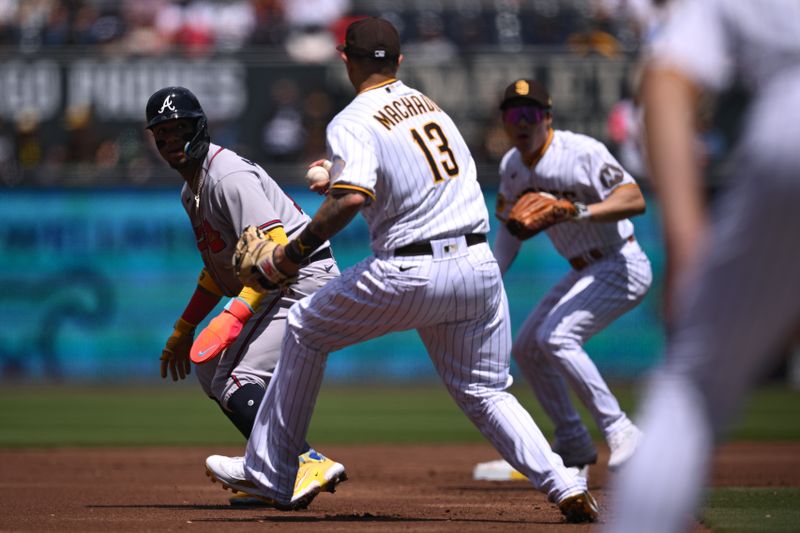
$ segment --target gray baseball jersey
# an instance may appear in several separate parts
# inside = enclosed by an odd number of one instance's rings
[[[648,53],[654,62],[683,74],[700,86],[713,89],[728,87],[737,78],[753,92],[739,145],[731,163],[731,185],[715,206],[714,217],[698,273],[681,293],[664,361],[645,397],[641,426],[646,435],[638,451],[620,478],[614,501],[616,513],[608,529],[619,532],[647,531],[659,533],[685,531],[699,501],[710,467],[713,442],[727,427],[764,365],[773,364],[795,332],[800,318],[800,285],[796,280],[800,267],[798,232],[800,224],[800,152],[800,3],[795,0],[675,0],[670,6],[665,25]]]
[[[305,298],[290,310],[288,331],[283,340],[283,355],[263,402],[246,452],[246,473],[266,495],[285,502],[290,500],[296,475],[298,450],[304,440],[329,352],[395,331],[416,329],[448,390],[459,406],[508,461],[524,473],[555,502],[585,489],[585,482],[567,471],[527,412],[505,390],[509,382],[510,333],[507,302],[497,264],[482,234],[488,230],[488,213],[476,179],[474,164],[463,139],[447,115],[424,95],[396,80],[362,92],[328,125],[329,158],[344,165],[340,173],[333,172],[333,187],[360,190],[373,200],[364,210],[375,255],[361,261],[309,298]],[[415,248],[402,250],[414,242]]]
[[[227,296],[237,296],[244,287],[233,272],[232,255],[241,232],[248,225],[258,226],[266,232],[282,226],[289,236],[304,228],[310,219],[301,209],[260,166],[223,147],[212,144],[202,165],[197,198],[186,184],[181,193],[182,202],[192,224],[203,261],[208,272]],[[265,388],[280,355],[280,339],[285,329],[288,308],[301,298],[313,293],[338,273],[335,261],[329,257],[303,267],[299,275],[300,281],[288,291],[269,294],[262,302],[237,339],[222,355],[211,362],[196,366],[198,378],[205,392],[216,398],[225,406],[229,397],[244,384],[256,383]],[[319,250],[330,246],[326,242]]]
[[[641,301],[652,283],[651,263],[633,237],[633,224],[628,218],[615,222],[565,221],[545,231],[560,254],[575,265],[537,304],[518,332],[512,351],[522,372],[555,425],[555,435],[559,443],[586,443],[591,438],[570,398],[568,382],[587,408],[606,438],[619,431],[627,430],[631,423],[583,346],[587,341]],[[551,130],[542,155],[532,166],[525,165],[517,148],[511,150],[502,158],[496,217],[505,222],[516,199],[527,190],[544,191],[569,200],[592,204],[604,200],[618,188],[635,184],[633,177],[623,169],[602,143],[588,136],[567,131]],[[502,225],[493,245],[502,273],[508,269],[523,244]]]
[[[233,270],[232,257],[238,239],[245,227],[253,224],[266,232],[281,226],[289,237],[304,227],[310,219],[301,209],[260,166],[223,147],[211,143],[200,172],[198,198],[185,183],[181,195],[182,202],[192,224],[201,256],[210,275],[227,296],[237,296],[243,287]]]

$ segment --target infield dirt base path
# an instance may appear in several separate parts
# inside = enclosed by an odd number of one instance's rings
[[[261,508],[233,508],[227,503],[230,493],[209,482],[203,471],[205,456],[215,453],[234,455],[243,453],[240,448],[148,448],[0,450],[0,531],[118,531],[248,531],[279,528],[283,531],[470,532],[501,531],[589,531],[589,526],[564,524],[558,509],[525,482],[483,482],[471,480],[473,464],[497,457],[488,444],[461,444],[457,445],[394,445],[322,446],[319,450],[346,465],[350,479],[334,494],[322,493],[305,511],[283,512]],[[800,486],[800,443],[737,443],[724,446],[716,456],[714,484],[720,486]],[[608,457],[603,453],[590,475],[590,486],[603,510],[608,474],[604,466]]]

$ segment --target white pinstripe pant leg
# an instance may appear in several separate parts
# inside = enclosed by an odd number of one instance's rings
[[[246,472],[267,495],[283,501],[290,499],[297,468],[297,456],[304,440],[323,375],[327,354],[342,347],[393,331],[417,328],[450,392],[465,412],[512,463],[533,479],[534,484],[556,501],[586,487],[568,473],[530,417],[511,395],[504,391],[508,376],[510,333],[507,317],[508,311],[499,271],[488,245],[470,246],[470,253],[431,261],[430,257],[366,259],[291,309],[281,358],[269,386],[246,452]],[[401,264],[412,269],[401,271],[397,266]]]
[[[537,339],[538,331],[550,311],[572,285],[572,279],[568,276],[548,292],[528,317],[520,329],[512,347],[512,353],[523,375],[547,414],[554,423],[556,437],[562,440],[569,440],[584,435],[588,436],[588,430],[583,423],[579,414],[573,405],[568,386],[563,377],[559,365],[555,364],[539,346]]]
[[[579,272],[571,271],[550,291],[522,327],[514,347],[514,353],[522,371],[546,411],[556,425],[556,437],[566,439],[574,438],[587,431],[570,399],[567,383],[571,386],[591,414],[606,437],[629,422],[596,366],[582,346],[593,336],[640,302],[649,288],[652,278],[649,262],[643,254],[636,252],[627,261],[624,255],[613,256],[593,264]]]
[[[552,452],[544,436],[529,414],[506,389],[509,375],[510,324],[508,318],[508,304],[497,265],[487,247],[474,247],[470,256],[458,260],[457,264],[438,269],[434,286],[444,288],[440,301],[449,304],[441,323],[417,329],[438,372],[451,395],[462,410],[505,459],[528,477],[536,488],[546,493],[552,501],[558,501],[567,495],[585,489],[585,481],[574,477],[567,472],[560,457]]]
[[[326,359],[331,351],[394,331],[411,329],[420,316],[420,310],[431,308],[425,305],[425,289],[428,285],[427,271],[431,261],[412,260],[419,265],[415,273],[402,274],[386,260],[370,257],[349,269],[311,296],[302,300],[291,308],[286,332],[283,338],[282,353],[258,413],[256,423],[246,451],[246,470],[249,478],[258,484],[266,495],[285,502],[290,500],[298,466],[297,458],[303,445],[323,377]]]

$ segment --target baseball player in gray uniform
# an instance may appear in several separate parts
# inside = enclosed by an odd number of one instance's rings
[[[564,467],[526,410],[505,390],[509,381],[510,337],[507,302],[499,270],[486,240],[488,216],[470,151],[452,120],[428,97],[395,78],[401,59],[398,32],[384,19],[366,18],[350,24],[340,53],[357,96],[327,127],[329,158],[332,162],[330,192],[309,225],[286,246],[279,246],[256,264],[271,282],[293,274],[309,250],[331,237],[361,212],[368,223],[373,253],[311,296],[303,299],[290,310],[289,326],[283,340],[283,353],[262,405],[244,458],[208,457],[206,465],[213,476],[230,486],[251,486],[280,505],[288,503],[297,469],[296,454],[304,441],[329,352],[395,331],[416,329],[440,377],[457,404],[499,452],[557,504],[569,522],[595,521],[598,509],[583,480]]]
[[[303,263],[298,281],[283,291],[258,292],[243,285],[234,273],[231,258],[239,235],[247,225],[256,225],[279,241],[288,242],[287,236],[301,232],[310,219],[261,167],[229,150],[210,142],[205,114],[194,94],[184,87],[166,87],[151,95],[146,107],[147,126],[163,159],[184,178],[181,199],[194,231],[204,265],[195,292],[169,338],[161,356],[161,375],[183,380],[190,371],[190,356],[197,364],[197,375],[204,392],[218,403],[223,411],[245,437],[249,437],[260,404],[279,357],[281,338],[286,327],[288,308],[300,299],[313,293],[339,273],[328,242],[322,242]],[[345,475],[343,466],[305,446],[298,452],[307,483],[318,476],[324,489],[331,490]],[[214,318],[194,341],[194,328],[213,310],[224,295],[231,298],[220,315]],[[234,499],[234,504],[250,501]],[[298,487],[299,493],[308,487]]]
[[[645,212],[645,201],[632,176],[624,170],[602,143],[585,135],[552,128],[551,96],[543,85],[537,81],[520,79],[507,86],[501,105],[505,130],[514,147],[502,158],[496,215],[503,224],[499,227],[493,250],[502,272],[506,273],[523,243],[505,225],[514,202],[526,191],[545,192],[574,203],[577,208],[575,218],[548,227],[546,233],[561,256],[566,259],[572,268],[541,300],[521,327],[511,350],[521,371],[555,425],[553,449],[563,457],[565,465],[580,467],[597,462],[597,449],[570,398],[569,385],[591,414],[610,447],[609,469],[617,469],[632,455],[641,433],[624,412],[583,346],[588,340],[642,300],[651,285],[652,275],[650,262],[635,239],[630,217]],[[493,473],[500,479],[515,478],[505,463],[489,462],[478,466],[475,472]]]
[[[668,262],[670,329],[664,362],[646,391],[641,420],[644,437],[639,449],[619,477],[614,495],[615,517],[607,529],[618,532],[675,532],[688,530],[708,474],[714,442],[723,435],[750,387],[796,332],[800,319],[800,249],[798,243],[800,188],[800,4],[795,0],[674,0],[666,14],[666,22],[649,49],[642,89],[651,172],[661,204]],[[695,136],[693,120],[699,94],[724,90],[737,78],[752,94],[737,150],[732,155],[729,187],[717,201],[713,214],[707,214],[702,195],[701,169],[690,141]]]

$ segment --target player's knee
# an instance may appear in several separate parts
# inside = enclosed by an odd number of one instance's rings
[[[228,399],[224,408],[227,416],[245,437],[249,438],[251,432],[262,400],[266,389],[259,384],[253,383],[249,383],[244,385],[234,392]]]
[[[475,421],[484,417],[497,402],[501,396],[508,395],[505,391],[507,383],[498,383],[493,385],[471,386],[469,390],[450,390],[451,395],[454,399],[460,408],[471,420]]]
[[[567,356],[575,350],[580,348],[580,340],[573,334],[545,329],[543,329],[537,332],[535,345],[543,356],[553,359],[558,359]]]

